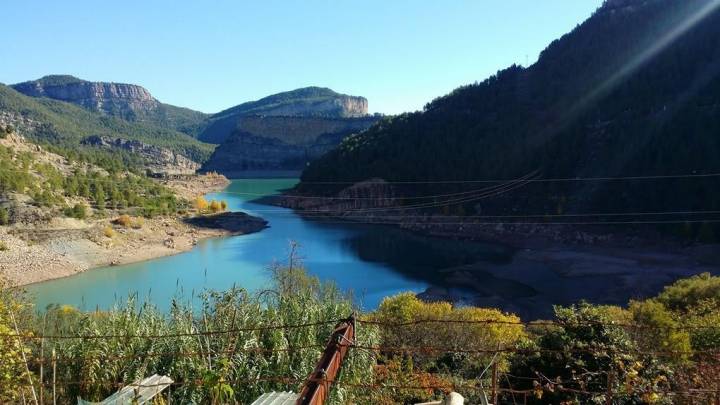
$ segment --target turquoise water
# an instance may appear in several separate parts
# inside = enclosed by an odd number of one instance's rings
[[[448,259],[441,254],[428,251],[418,252],[418,242],[411,237],[385,227],[336,223],[322,223],[303,219],[289,210],[251,202],[261,196],[274,194],[295,184],[294,179],[244,179],[235,181],[223,192],[211,194],[207,197],[226,200],[231,211],[242,211],[260,216],[269,221],[270,228],[254,234],[204,240],[189,252],[134,264],[95,269],[70,277],[32,285],[27,290],[36,296],[37,307],[42,308],[51,303],[70,304],[84,309],[107,308],[117,301],[136,293],[142,298],[147,298],[161,308],[167,308],[171,298],[181,292],[185,298],[206,289],[226,289],[234,285],[251,290],[259,290],[269,285],[269,267],[273,262],[286,260],[290,241],[300,242],[300,255],[309,271],[324,280],[333,280],[344,290],[352,290],[360,305],[368,309],[376,307],[383,297],[402,291],[420,292],[432,284],[420,275],[438,266],[446,266]],[[413,252],[413,260],[398,260],[399,255]]]

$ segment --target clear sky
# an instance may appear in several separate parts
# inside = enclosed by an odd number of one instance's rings
[[[4,0],[1,9],[0,82],[10,84],[52,74],[71,74],[87,80],[135,83],[146,87],[160,101],[212,113],[240,103],[282,91],[313,85],[328,87],[343,93],[368,97],[371,111],[390,114],[421,109],[425,103],[463,84],[479,81],[512,64],[533,63],[542,49],[591,15],[603,0],[298,0],[215,1],[147,0],[102,1],[94,0],[50,1],[45,0]]]

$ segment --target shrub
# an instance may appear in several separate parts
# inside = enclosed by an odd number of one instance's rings
[[[114,237],[115,233],[114,229],[110,226],[108,225],[103,228],[103,235],[109,238],[110,238]]]
[[[126,214],[119,216],[114,222],[117,224],[127,228],[131,226],[132,222],[132,220],[130,216]]]
[[[686,360],[691,349],[690,336],[688,332],[684,330],[677,330],[678,324],[673,315],[667,308],[660,303],[654,300],[648,300],[640,302],[635,301],[630,303],[630,310],[633,314],[633,318],[636,324],[645,328],[636,333],[635,339],[642,348],[649,351],[654,350],[678,352],[683,354],[674,354],[666,356],[666,361],[682,361]]]
[[[209,207],[210,207],[210,211],[213,213],[216,213],[221,211],[221,203],[216,200],[212,200]]]
[[[226,211],[228,206],[226,201],[225,200],[221,200],[223,201],[220,201],[220,206],[222,212]]]
[[[9,214],[9,212],[7,208],[0,208],[0,225],[8,225],[10,221]]]
[[[0,240],[0,251],[7,251],[9,249],[5,241]]]
[[[720,277],[713,276],[709,273],[705,273],[685,279],[682,279],[667,287],[658,295],[657,300],[671,310],[682,312],[686,312],[699,307],[704,307],[708,310],[716,309],[720,311]]]
[[[130,224],[131,228],[136,229],[141,229],[144,225],[144,218],[140,217],[136,217]]]
[[[196,209],[197,211],[201,213],[205,212],[208,208],[209,205],[207,201],[204,197],[200,196],[201,197],[197,197],[193,203],[193,205]]]
[[[77,204],[76,204],[71,208],[67,208],[63,211],[66,216],[78,219],[85,219],[87,216],[87,209],[85,205],[80,203]]]

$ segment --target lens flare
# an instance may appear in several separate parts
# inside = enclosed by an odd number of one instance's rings
[[[599,98],[607,94],[613,90],[637,70],[681,37],[692,28],[714,12],[720,8],[720,0],[708,0],[706,4],[699,8],[657,40],[649,47],[643,50],[634,58],[628,62],[575,105],[574,112],[579,112],[594,102]]]

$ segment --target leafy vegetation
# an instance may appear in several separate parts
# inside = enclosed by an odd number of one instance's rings
[[[204,197],[200,196],[194,200],[193,205],[197,212],[201,214],[211,213],[213,214],[223,212],[227,209],[227,202],[223,200],[211,200],[209,203]]]
[[[469,403],[481,403],[482,391],[489,393],[495,377],[499,403],[555,404],[560,403],[608,403],[669,404],[705,403],[714,399],[720,360],[717,356],[720,340],[707,339],[718,331],[720,278],[704,274],[674,283],[653,299],[631,302],[627,308],[583,304],[555,309],[555,320],[524,323],[517,316],[492,309],[468,307],[458,308],[446,303],[424,303],[408,292],[386,298],[375,312],[359,314],[358,337],[333,392],[331,403],[409,404],[430,400],[453,390],[461,392]],[[198,306],[179,296],[165,314],[149,304],[138,304],[134,297],[108,311],[82,312],[67,306],[52,306],[35,315],[28,310],[27,298],[5,290],[0,306],[0,329],[11,336],[16,328],[8,321],[13,312],[24,335],[105,336],[97,339],[30,339],[9,341],[0,347],[0,366],[14,370],[4,376],[4,399],[28,395],[28,377],[23,367],[28,363],[34,388],[50,392],[53,376],[46,370],[41,378],[38,361],[57,362],[56,387],[60,403],[78,396],[92,400],[102,399],[123,385],[154,373],[170,375],[177,383],[171,391],[173,403],[246,403],[271,390],[297,390],[318,359],[336,322],[354,311],[350,297],[304,273],[294,258],[287,267],[274,267],[272,288],[255,294],[234,287],[224,292],[210,291],[200,294]],[[696,388],[691,397],[685,394]]]
[[[88,215],[88,204],[101,213],[108,209],[129,211],[147,217],[174,214],[186,204],[178,200],[174,194],[168,189],[142,174],[124,172],[118,167],[108,172],[75,162],[71,167],[72,173],[64,173],[52,164],[38,160],[31,152],[18,152],[9,147],[0,146],[0,194],[16,193],[31,196],[34,204],[41,207],[57,208],[66,216],[84,220]],[[0,224],[8,224],[11,219],[7,208],[0,208]]]
[[[335,320],[348,317],[353,309],[351,302],[332,285],[321,283],[298,268],[276,270],[284,280],[262,294],[252,294],[236,287],[224,292],[207,291],[197,298],[201,303],[193,305],[181,297],[175,299],[167,314],[148,304],[138,304],[134,297],[109,311],[84,313],[67,306],[53,306],[34,318],[26,318],[23,327],[49,335],[113,335],[117,337],[106,339],[65,339],[38,341],[29,347],[33,360],[44,354],[46,360],[51,359],[54,350],[57,360],[56,374],[58,403],[74,402],[78,396],[88,400],[100,400],[116,391],[120,385],[156,373],[170,375],[177,384],[171,388],[172,403],[251,403],[262,393],[287,387],[284,379],[291,378],[294,382],[288,383],[296,389],[315,365],[335,325]],[[341,380],[347,383],[361,383],[371,378],[372,356],[366,353],[351,353],[343,369]],[[33,367],[35,387],[44,385],[46,394],[52,390],[52,374],[46,370],[43,380],[39,380],[39,368]],[[21,372],[11,374],[12,384],[2,386],[18,397],[23,390],[29,396],[28,388],[20,388]],[[358,341],[371,346],[377,342],[377,332],[371,327],[359,331]],[[334,403],[344,403],[352,398],[352,393],[343,388],[333,393]],[[17,351],[0,346],[0,352],[17,357]],[[295,325],[312,324],[301,328],[278,328],[277,325]],[[169,335],[173,338],[143,337]],[[218,331],[237,331],[232,333],[218,333]],[[65,383],[78,380],[79,384]]]

